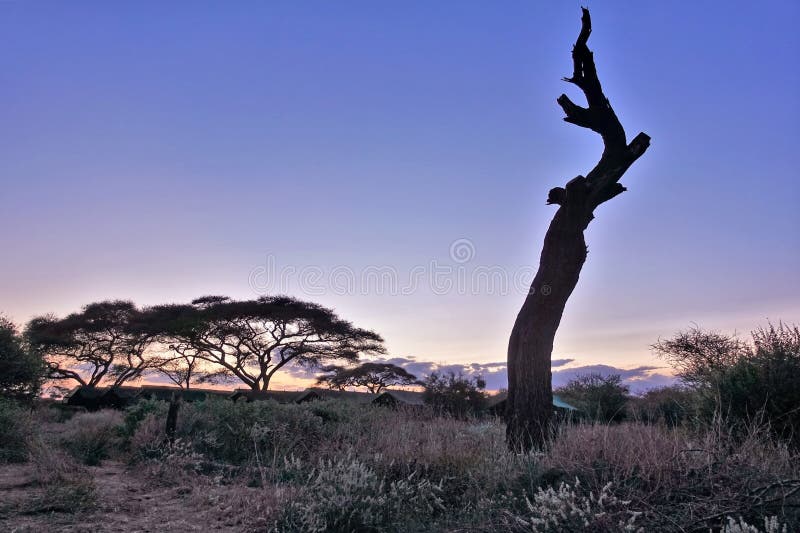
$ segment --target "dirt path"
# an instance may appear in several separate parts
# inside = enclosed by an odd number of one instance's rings
[[[97,505],[90,510],[73,513],[55,512],[30,513],[30,502],[42,497],[42,490],[33,481],[31,465],[0,465],[0,531],[12,533],[69,532],[103,533],[108,532],[132,532],[253,531],[239,524],[235,513],[227,512],[231,506],[225,503],[230,498],[230,487],[190,486],[167,487],[154,485],[122,463],[107,461],[102,466],[88,468],[96,483]],[[238,492],[244,487],[237,487]]]

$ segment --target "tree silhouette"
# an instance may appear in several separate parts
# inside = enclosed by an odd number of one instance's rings
[[[507,438],[510,448],[526,450],[542,446],[551,430],[552,406],[551,359],[554,338],[567,301],[576,285],[587,254],[584,231],[594,217],[593,212],[601,204],[627,190],[618,182],[623,174],[648,149],[650,137],[641,132],[628,145],[624,129],[601,88],[592,54],[587,45],[591,30],[590,12],[582,7],[581,30],[572,51],[574,74],[564,80],[576,85],[585,95],[589,107],[578,106],[563,94],[556,100],[567,116],[563,120],[599,133],[603,139],[604,149],[599,162],[587,175],[574,178],[563,187],[550,189],[547,203],[559,205],[545,236],[538,270],[512,330],[508,348],[508,364],[509,384],[506,418],[507,422]]]
[[[193,385],[207,381],[208,373],[200,370],[203,361],[198,356],[196,352],[190,349],[179,352],[173,349],[173,356],[161,356],[161,361],[155,368],[159,373],[165,376],[180,388],[189,389]]]
[[[176,331],[189,330],[196,318],[192,313],[186,311],[187,306],[177,305],[163,305],[145,309],[140,324],[154,339],[151,357],[153,370],[166,377],[180,388],[189,389],[193,385],[210,381],[208,367],[198,355],[197,350],[191,346],[177,342],[170,334]],[[204,307],[207,303],[197,303],[195,307]],[[204,302],[204,299],[199,299],[195,302]]]
[[[392,386],[414,385],[418,383],[417,378],[401,367],[388,363],[378,363],[368,362],[352,368],[332,365],[321,368],[326,373],[317,377],[317,384],[324,384],[333,389],[343,390],[347,387],[366,387],[372,394],[378,394],[385,388]]]
[[[271,378],[288,363],[292,362],[308,367],[315,367],[325,361],[343,360],[355,363],[362,354],[384,354],[383,339],[374,332],[354,327],[351,323],[340,318],[331,310],[317,304],[283,296],[265,296],[255,300],[235,301],[225,297],[212,296],[196,299],[189,305],[169,305],[153,307],[146,312],[151,333],[170,340],[170,348],[182,357],[193,358],[207,363],[209,367],[205,379],[237,378],[253,390],[263,391],[268,389]]]
[[[48,378],[56,380],[72,380],[83,386],[95,387],[105,382],[115,386],[140,378],[144,372],[153,366],[153,361],[145,355],[154,338],[141,324],[142,314],[130,301],[118,301],[99,302],[86,305],[81,311],[60,319],[53,316],[43,316],[32,319],[26,328],[25,336],[32,349],[43,356],[48,366]]]
[[[13,323],[0,314],[0,398],[4,397],[29,401],[35,398],[40,390],[46,369],[43,359],[29,348]]]

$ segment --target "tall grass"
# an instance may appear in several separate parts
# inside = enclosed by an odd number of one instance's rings
[[[30,461],[33,467],[33,479],[43,491],[41,495],[28,503],[27,513],[42,513],[59,512],[74,513],[90,508],[96,503],[97,494],[93,477],[87,468],[77,462],[69,455],[62,450],[37,437],[30,444]]]
[[[702,428],[671,427],[633,422],[612,425],[581,423],[562,426],[546,451],[519,455],[506,450],[503,422],[493,419],[458,420],[423,411],[390,410],[330,402],[285,406],[267,402],[239,405],[210,402],[183,407],[178,430],[180,449],[165,442],[162,417],[154,411],[137,424],[129,441],[132,457],[188,471],[219,475],[221,465],[235,465],[235,473],[227,482],[260,486],[269,505],[260,507],[253,519],[285,531],[347,531],[362,527],[370,531],[574,531],[577,523],[589,524],[591,531],[689,531],[727,528],[731,519],[760,529],[765,519],[800,530],[800,457],[765,427],[753,424],[745,434],[729,430],[720,418]],[[196,468],[203,460],[211,468]],[[414,500],[411,493],[427,495]]]

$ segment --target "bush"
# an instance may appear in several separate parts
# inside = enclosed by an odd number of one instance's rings
[[[179,414],[178,427],[178,436],[192,441],[198,451],[210,458],[235,464],[241,464],[252,460],[256,450],[271,463],[276,463],[291,454],[307,458],[321,439],[323,422],[322,418],[316,415],[306,406],[293,404],[282,405],[270,400],[247,403],[236,403],[212,398],[206,401],[183,405]]]
[[[796,444],[800,444],[800,328],[780,325],[776,328],[772,325],[765,329],[756,330],[752,335],[753,341],[752,353],[720,373],[716,381],[721,411],[735,420],[748,422],[757,417],[763,417],[779,437],[792,440]]]
[[[694,391],[682,386],[670,386],[651,389],[636,397],[629,399],[629,411],[631,418],[650,424],[662,423],[672,427],[678,426],[688,421],[696,413],[698,397]]]
[[[325,399],[310,402],[304,405],[310,412],[316,416],[320,417],[323,423],[335,425],[348,424],[362,417],[366,406],[354,402],[333,400]]]
[[[119,411],[111,410],[102,410],[95,412],[78,414],[64,424],[64,431],[61,436],[61,442],[64,447],[71,455],[84,464],[92,466],[97,465],[104,459],[108,458],[114,449],[118,449],[121,442],[120,433],[123,421],[123,415]]]
[[[627,386],[622,384],[622,380],[620,375],[603,376],[599,374],[578,375],[566,385],[553,391],[568,402],[577,407],[591,420],[599,422],[617,422],[626,418],[626,408],[629,398],[629,390]]]
[[[155,459],[162,457],[167,440],[165,429],[165,421],[163,417],[157,413],[151,413],[142,420],[136,424],[132,434],[126,441],[130,456],[131,461],[135,463],[142,460]],[[123,431],[130,431],[127,428]]]
[[[424,402],[442,413],[446,413],[457,418],[463,418],[476,415],[484,410],[487,401],[487,397],[484,391],[486,385],[482,378],[470,377],[450,371],[450,372],[442,374],[435,372],[431,373],[424,381]]]
[[[358,460],[345,458],[336,461],[321,462],[309,479],[301,494],[288,504],[277,524],[277,530],[285,532],[341,532],[366,531],[425,531],[432,517],[443,508],[439,495],[441,487],[423,479],[416,479],[414,473],[405,479],[389,482],[380,479],[374,471]]]
[[[643,528],[638,527],[635,523],[641,512],[628,511],[627,507],[631,502],[619,500],[611,491],[611,483],[606,484],[598,493],[584,493],[579,480],[572,485],[562,482],[556,490],[552,487],[539,488],[532,498],[525,498],[527,510],[524,514],[513,516],[509,529],[519,531],[546,532],[544,531],[563,532],[590,531],[600,533],[625,532],[644,532]]]
[[[699,413],[708,421],[719,415],[724,416],[730,425],[743,430],[755,422],[766,421],[776,435],[800,445],[800,337],[800,327],[780,324],[776,327],[771,324],[752,333],[752,343],[746,343],[734,337],[696,329],[679,334],[673,339],[659,342],[654,347],[659,354],[675,364],[682,380],[696,391],[701,399]]]
[[[777,516],[773,516],[764,518],[764,529],[762,530],[755,526],[748,524],[745,520],[740,517],[738,521],[731,517],[728,517],[721,533],[788,533],[788,529],[786,524],[781,525]]]
[[[15,401],[0,398],[0,463],[9,462],[23,462],[27,460],[28,454],[28,444],[34,433],[30,411],[22,407]]]
[[[162,418],[164,425],[166,415],[168,408],[168,402],[157,400],[147,399],[136,402],[125,410],[124,415],[124,422],[120,430],[120,434],[127,444],[134,435],[143,421],[151,415]]]

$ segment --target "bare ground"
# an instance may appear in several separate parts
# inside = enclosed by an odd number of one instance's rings
[[[70,532],[123,532],[254,531],[253,524],[243,524],[241,520],[241,507],[231,500],[233,496],[240,502],[250,496],[242,491],[258,491],[239,486],[235,488],[205,484],[201,486],[182,484],[178,486],[165,486],[154,483],[141,473],[123,463],[107,461],[100,466],[87,468],[95,480],[97,503],[90,509],[72,513],[47,510],[42,490],[34,481],[31,464],[0,465],[0,531],[9,533]]]

